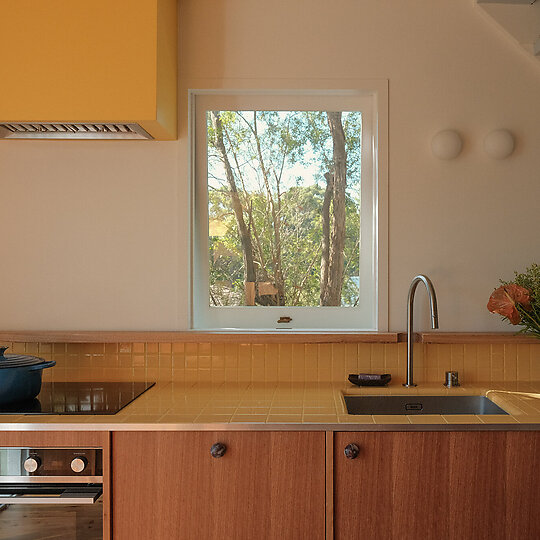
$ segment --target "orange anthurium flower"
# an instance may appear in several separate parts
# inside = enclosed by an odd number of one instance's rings
[[[493,292],[488,302],[487,307],[490,312],[499,314],[508,318],[513,325],[521,323],[521,317],[516,305],[519,304],[526,310],[530,310],[531,308],[529,291],[523,287],[515,284],[508,284],[500,287]]]

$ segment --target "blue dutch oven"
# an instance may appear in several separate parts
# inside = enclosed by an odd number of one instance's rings
[[[33,356],[12,354],[4,354],[8,347],[0,347],[0,405],[3,405],[31,400],[37,396],[41,390],[42,378],[42,370],[54,366],[56,362]]]

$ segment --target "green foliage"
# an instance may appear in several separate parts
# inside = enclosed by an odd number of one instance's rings
[[[540,266],[534,262],[530,267],[528,267],[524,273],[515,272],[515,277],[513,282],[527,289],[530,293],[532,299],[532,303],[540,310]]]
[[[332,152],[332,138],[328,124],[326,112],[322,111],[306,111],[294,115],[290,124],[290,129],[293,136],[299,140],[304,140],[309,151],[301,151],[301,148],[295,149],[294,158],[301,163],[308,165],[318,165],[319,169],[318,181],[322,181],[324,173],[332,169],[333,165]],[[347,155],[348,187],[357,187],[360,181],[361,163],[362,117],[360,112],[344,112],[342,118],[346,141]]]
[[[325,189],[324,173],[332,170],[332,139],[325,113],[317,111],[290,112],[266,111],[220,111],[228,160],[232,168],[243,209],[244,220],[251,233],[257,269],[257,281],[277,282],[279,265],[283,278],[286,305],[319,306],[322,227],[321,211]],[[208,114],[208,165],[209,177],[208,206],[211,234],[209,241],[210,285],[212,303],[219,305],[244,305],[243,260],[242,247],[223,165],[213,146],[214,135],[211,119]],[[358,299],[360,214],[359,200],[361,141],[361,113],[343,113],[343,122],[347,145],[349,178],[346,200],[346,233],[344,281],[342,305],[357,305]],[[277,220],[279,228],[279,242],[275,225]]]
[[[501,280],[502,285],[506,285],[510,283],[514,283],[528,290],[531,298],[531,309],[527,310],[518,303],[516,306],[521,316],[521,324],[524,328],[519,332],[533,335],[540,338],[540,266],[536,263],[534,263],[522,273],[514,272],[515,276],[513,282],[505,282]]]

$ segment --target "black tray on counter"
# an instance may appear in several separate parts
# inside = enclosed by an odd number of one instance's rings
[[[384,374],[380,375],[372,374],[349,374],[348,379],[352,384],[359,386],[364,386],[377,387],[386,386],[391,380],[391,374]]]

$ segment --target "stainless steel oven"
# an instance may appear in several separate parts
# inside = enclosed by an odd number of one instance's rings
[[[103,508],[102,501],[103,483],[102,448],[10,448],[2,447],[0,451],[0,540],[98,540],[103,538]]]

